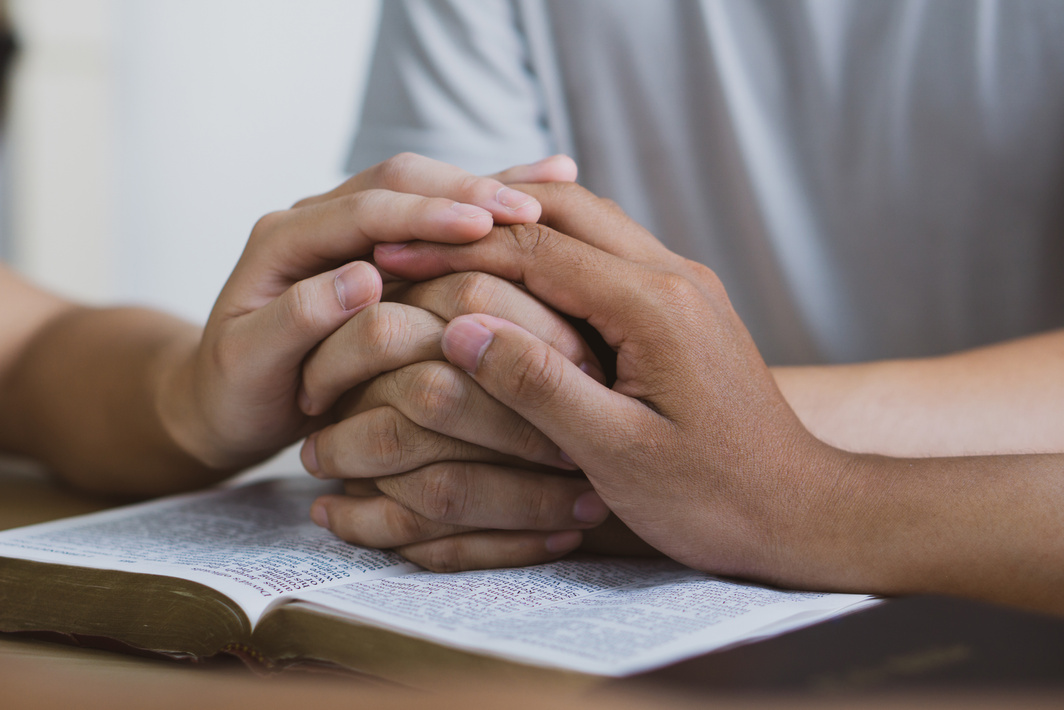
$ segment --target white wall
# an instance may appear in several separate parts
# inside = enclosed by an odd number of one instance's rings
[[[258,216],[338,184],[355,121],[376,23],[377,0],[8,0],[24,48],[15,74],[4,167],[10,194],[1,202],[12,264],[33,279],[70,296],[95,303],[132,302],[152,305],[203,322]],[[259,471],[301,470],[295,449],[290,449]]]
[[[112,181],[115,146],[111,112],[113,80],[110,64],[112,3],[105,0],[68,1],[42,0],[13,0],[9,5],[22,47],[13,80],[7,140],[7,186],[10,192],[5,203],[12,213],[5,215],[11,254],[17,268],[66,293],[89,298],[112,296],[114,238]]]
[[[376,0],[13,0],[11,10],[26,48],[16,76],[9,141],[11,226],[15,266],[39,281],[72,296],[97,302],[130,301],[154,305],[202,322],[258,217],[341,181],[343,161],[354,124],[376,20]]]

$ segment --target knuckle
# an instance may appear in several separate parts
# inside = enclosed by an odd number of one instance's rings
[[[445,321],[453,316],[453,290],[452,285],[460,274],[448,274],[425,281],[399,284],[390,284],[391,288],[388,295],[389,299],[401,304],[426,311]]]
[[[298,200],[291,205],[290,209],[296,210],[311,206],[330,197],[332,193],[324,193],[324,194],[308,196]]]
[[[422,541],[429,537],[425,518],[397,503],[387,507],[384,516],[383,524],[392,546],[408,544]]]
[[[367,453],[381,466],[388,470],[397,471],[402,469],[406,453],[403,421],[405,418],[398,412],[390,407],[386,407],[374,418],[365,432],[367,439]]]
[[[249,239],[249,243],[259,244],[270,239],[278,230],[279,226],[286,221],[289,211],[283,210],[267,213],[258,219],[252,229]]]
[[[491,197],[499,190],[501,186],[497,181],[472,174],[468,174],[461,177],[457,180],[456,186],[458,194],[465,195],[467,199],[486,199]]]
[[[456,524],[464,522],[471,500],[464,465],[456,462],[445,462],[426,467],[420,472],[419,503],[417,507],[425,517],[435,522]]]
[[[457,274],[451,284],[453,291],[453,301],[457,306],[460,314],[478,313],[487,312],[498,297],[501,290],[512,287],[506,282],[495,276],[476,271]]]
[[[463,379],[467,377],[456,368],[448,364],[437,362],[425,362],[404,369],[405,381],[397,384],[401,393],[407,397],[416,414],[414,418],[424,427],[438,431],[461,415],[465,411],[466,395]]]
[[[545,184],[541,187],[545,192],[544,199],[554,204],[565,205],[568,209],[589,210],[607,210],[613,213],[625,214],[622,208],[614,201],[608,198],[599,196],[581,185],[571,182],[555,182]]]
[[[598,206],[613,213],[618,214],[625,215],[624,211],[618,203],[609,198],[596,196],[589,193],[590,197],[595,200]]]
[[[550,228],[538,223],[523,223],[525,224],[508,225],[504,231],[521,253],[532,256],[544,248],[549,248],[556,243],[557,235]]]
[[[321,313],[322,309],[317,308],[317,294],[312,283],[305,281],[297,281],[289,289],[283,302],[284,308],[284,317],[289,323],[283,324],[291,327],[302,333],[316,333],[320,331],[322,324]]]
[[[509,381],[504,391],[511,392],[515,399],[533,408],[538,408],[545,404],[561,386],[564,374],[564,364],[561,360],[561,356],[546,347],[531,347],[522,352],[508,370],[505,376]]]
[[[368,209],[379,199],[382,194],[381,190],[370,189],[344,195],[333,200],[333,205],[339,205],[346,213],[349,216],[351,225],[357,225],[361,224]]]
[[[414,561],[434,572],[445,573],[463,571],[471,568],[466,560],[465,550],[460,536],[450,536],[435,540],[431,543],[424,546],[419,552],[418,559]]]
[[[391,189],[398,189],[409,183],[410,176],[416,169],[417,164],[422,160],[421,156],[408,152],[403,152],[389,158],[375,166],[374,171],[377,183]]]
[[[542,192],[544,198],[553,201],[563,201],[567,203],[578,200],[598,199],[596,195],[576,182],[550,182],[536,184],[536,189]]]
[[[538,460],[549,455],[554,447],[547,438],[538,429],[522,419],[518,424],[509,429],[508,451],[526,460]]]
[[[695,304],[703,300],[701,291],[697,285],[689,279],[679,274],[668,272],[661,272],[655,275],[655,288],[661,299],[666,311],[674,313],[688,313]]]
[[[704,289],[710,295],[717,298],[727,297],[724,285],[717,274],[708,266],[692,260],[685,260],[685,265],[691,274],[694,281]]]
[[[530,489],[523,498],[523,512],[527,527],[534,529],[539,529],[549,524],[556,516],[556,508],[554,500],[545,487],[536,486]]]
[[[361,327],[360,339],[362,344],[369,352],[369,358],[379,358],[396,352],[402,348],[408,331],[405,313],[391,304],[385,303],[371,305],[362,312],[359,323]]]

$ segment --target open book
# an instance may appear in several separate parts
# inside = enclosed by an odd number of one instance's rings
[[[719,579],[666,560],[576,557],[534,567],[446,574],[429,573],[390,552],[348,545],[309,521],[307,511],[313,498],[334,488],[305,476],[179,496],[0,533],[0,631],[53,631],[91,642],[111,641],[172,656],[197,659],[228,652],[271,667],[309,661],[333,664],[408,683],[459,667],[515,675],[566,672],[580,676],[626,676],[717,649],[803,626],[848,610],[871,599],[865,596],[786,591]]]

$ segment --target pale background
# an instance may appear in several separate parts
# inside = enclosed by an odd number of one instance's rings
[[[18,270],[63,293],[96,302],[131,301],[151,304],[200,321],[205,318],[257,217],[338,183],[355,121],[376,23],[376,0],[7,0],[24,48],[15,75],[6,150],[5,256]]]
[[[7,0],[23,47],[14,79],[3,158],[0,255],[21,272],[61,293],[94,303],[132,302],[152,305],[202,322],[258,217],[339,183],[357,115],[377,16],[377,0]]]

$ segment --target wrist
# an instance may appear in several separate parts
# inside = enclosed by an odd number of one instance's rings
[[[770,554],[763,556],[764,572],[760,578],[785,586],[799,588],[865,592],[869,590],[877,561],[869,552],[870,533],[875,529],[876,503],[881,497],[876,488],[878,479],[869,472],[875,468],[874,456],[853,453],[828,445],[806,432],[806,439],[786,449],[785,461],[776,468],[775,484],[770,496],[774,510],[761,516],[761,547]]]
[[[792,470],[797,487],[791,490],[788,523],[777,528],[772,538],[781,556],[774,562],[781,575],[772,581],[797,588],[889,595],[926,591],[940,570],[932,551],[944,542],[936,537],[934,509],[943,492],[935,493],[933,481],[924,478],[920,461],[849,452],[823,444],[815,456],[804,460],[801,470]]]

